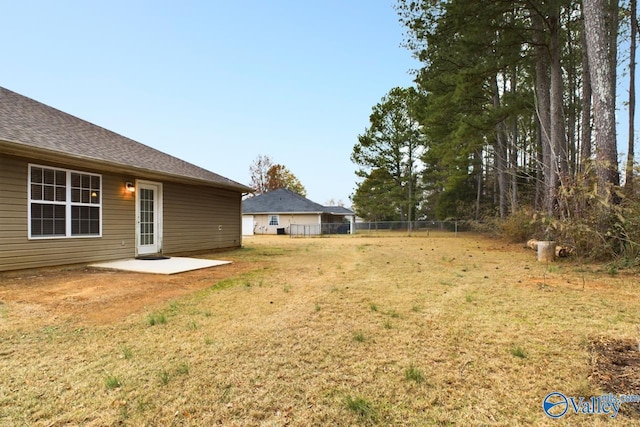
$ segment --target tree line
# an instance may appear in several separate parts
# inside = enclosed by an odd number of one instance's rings
[[[415,87],[391,89],[372,110],[369,126],[354,145],[351,157],[360,179],[352,199],[357,214],[369,220],[402,220],[415,218],[458,219],[506,218],[525,209],[555,220],[571,220],[596,205],[609,211],[627,199],[634,198],[634,143],[636,7],[636,0],[515,0],[397,0],[396,9],[406,30],[404,44],[422,64],[415,72]],[[621,187],[616,137],[615,107],[618,63],[629,61],[629,136],[624,181]],[[622,40],[631,47],[620,53],[619,49]]]

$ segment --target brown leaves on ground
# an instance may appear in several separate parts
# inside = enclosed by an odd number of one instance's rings
[[[616,395],[640,395],[640,344],[637,340],[629,339],[616,339],[605,337],[599,337],[592,342],[592,355],[593,371],[590,379],[604,391]],[[623,410],[627,409],[629,415],[640,416],[640,404],[628,404],[623,405]]]

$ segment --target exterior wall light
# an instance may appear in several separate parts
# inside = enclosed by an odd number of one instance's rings
[[[126,192],[133,193],[134,193],[136,189],[135,190],[135,185],[131,182],[126,182],[125,185]]]

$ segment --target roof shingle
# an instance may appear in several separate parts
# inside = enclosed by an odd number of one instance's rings
[[[4,88],[0,87],[0,140],[19,146],[31,147],[74,158],[91,160],[171,176],[191,179],[211,185],[247,192],[252,191],[249,187],[123,136]]]

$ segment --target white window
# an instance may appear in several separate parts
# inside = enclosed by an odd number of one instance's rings
[[[28,211],[29,223],[29,238],[82,237],[86,236],[97,237],[101,235],[101,175],[36,165],[29,165],[29,207]]]
[[[270,215],[269,220],[269,225],[272,226],[278,226],[279,224],[279,216],[277,215]]]

